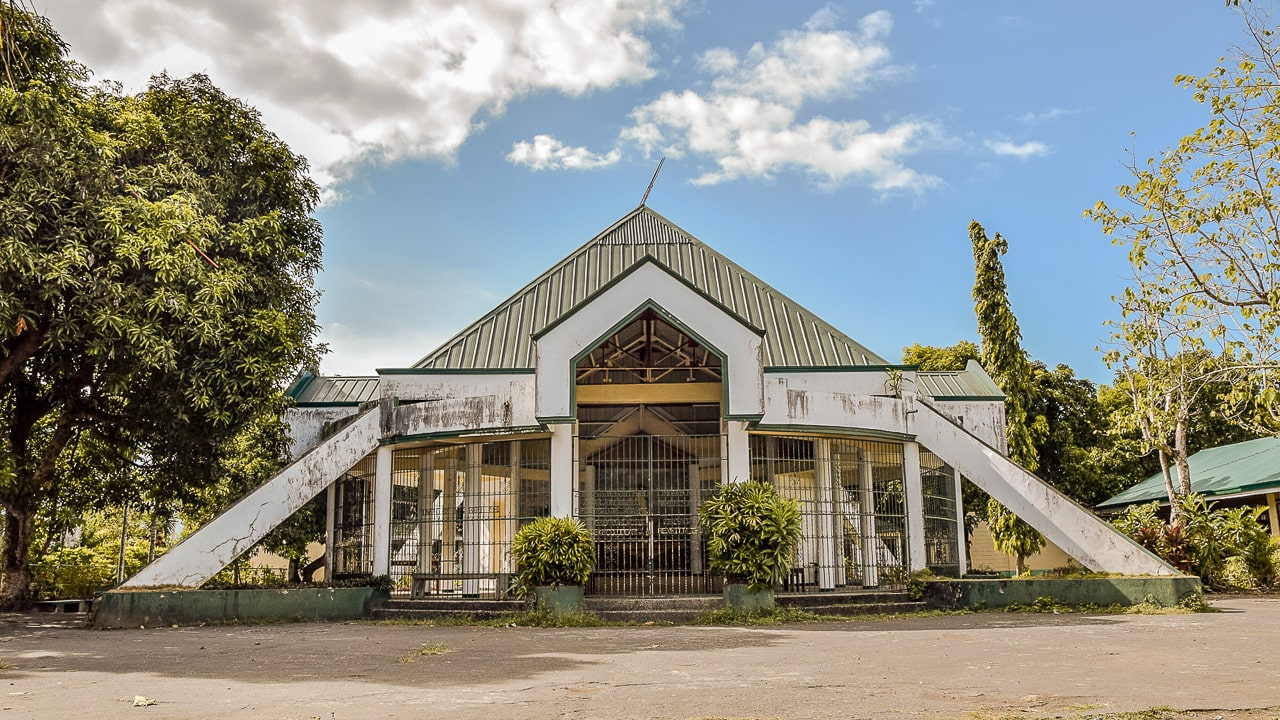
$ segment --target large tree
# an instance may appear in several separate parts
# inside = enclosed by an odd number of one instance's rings
[[[29,601],[28,554],[37,513],[57,493],[68,450],[92,446],[99,464],[143,469],[152,497],[180,499],[213,481],[216,454],[266,404],[277,400],[282,381],[316,360],[313,277],[320,265],[321,229],[311,214],[318,197],[303,160],[264,128],[257,112],[219,90],[203,75],[182,79],[156,76],[146,91],[131,97],[108,85],[89,86],[87,70],[66,58],[65,46],[45,19],[0,3],[6,63],[0,83],[0,433],[0,505],[5,510],[0,607],[21,607]]]
[[[1203,403],[1258,431],[1274,432],[1280,413],[1280,239],[1280,143],[1280,35],[1267,27],[1265,15],[1251,8],[1241,11],[1249,40],[1208,75],[1176,77],[1208,111],[1208,123],[1143,163],[1133,155],[1128,165],[1134,181],[1116,188],[1120,201],[1113,206],[1101,201],[1087,212],[1116,243],[1127,246],[1133,270],[1132,285],[1118,298],[1121,312],[1108,359],[1123,380],[1117,384],[1129,393],[1144,442],[1160,459],[1175,517],[1181,512],[1178,498],[1190,489],[1187,436],[1189,419]],[[1214,387],[1229,387],[1225,394],[1208,392]]]
[[[1009,457],[1032,472],[1038,467],[1036,440],[1048,432],[1044,417],[1029,416],[1032,375],[1030,361],[1021,346],[1021,332],[1010,305],[1001,257],[1009,249],[1006,240],[999,234],[989,237],[983,227],[975,220],[968,225],[975,263],[975,282],[972,293],[981,341],[981,361],[984,368],[1005,394],[1006,434]],[[997,549],[1015,557],[1019,574],[1025,572],[1025,559],[1043,547],[1044,539],[1040,534],[993,499],[988,501],[987,519]]]

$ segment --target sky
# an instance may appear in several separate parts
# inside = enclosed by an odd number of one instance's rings
[[[945,345],[976,337],[969,221],[975,219],[1010,243],[1004,262],[1011,303],[1031,357],[1102,383],[1112,378],[1100,355],[1128,272],[1127,255],[1082,214],[1128,180],[1129,151],[1143,161],[1207,122],[1207,112],[1174,77],[1206,74],[1245,37],[1237,11],[1216,0],[1157,0],[1058,2],[670,0],[27,0],[46,16],[96,77],[139,91],[151,75],[205,73],[220,87],[261,110],[266,126],[308,159],[324,194],[325,268],[318,278],[325,374],[370,375],[377,368],[407,367],[638,205],[661,156],[667,158],[647,205],[892,362],[912,343]]]

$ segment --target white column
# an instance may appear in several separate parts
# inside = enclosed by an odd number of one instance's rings
[[[335,532],[336,518],[339,511],[337,504],[337,480],[327,485],[326,494],[325,554],[324,570],[326,583],[332,583],[336,566],[335,557]]]
[[[434,453],[427,448],[419,448],[418,501],[417,560],[416,573],[427,574],[432,571],[432,549],[435,532],[434,524],[437,519],[433,517],[434,509]]]
[[[376,457],[373,507],[374,521],[372,544],[372,574],[376,576],[390,573],[390,538],[393,450],[391,446],[378,446]]]
[[[834,591],[836,582],[835,571],[834,516],[832,482],[831,440],[824,438],[814,440],[817,529],[817,558],[818,566],[817,579],[819,591]]]
[[[749,439],[746,422],[730,420],[725,422],[725,462],[721,480],[726,483],[750,482],[751,478]]]
[[[505,507],[503,542],[501,547],[502,557],[502,573],[514,573],[515,569],[511,555],[511,546],[519,529],[521,477],[522,455],[521,441],[516,440],[509,443],[510,453],[510,468]],[[498,588],[501,595],[507,588]]]
[[[575,423],[561,423],[550,425],[551,431],[550,515],[554,517],[573,517],[573,501],[575,477],[574,438]]]
[[[486,521],[488,513],[481,510],[479,497],[481,493],[483,449],[483,443],[473,443],[466,446],[466,467],[464,484],[463,547],[463,573],[468,576],[463,581],[463,598],[479,598],[480,581],[476,575],[482,572],[480,565],[480,545],[481,525]]]
[[[955,468],[950,468],[951,476],[954,485],[957,531],[957,542],[959,573],[961,577],[968,571],[968,564],[965,527],[965,511],[962,492],[962,481],[960,473]]]
[[[920,471],[919,444],[913,442],[904,442],[903,447],[904,461],[903,465],[907,544],[907,569],[912,572],[925,569],[927,561],[925,549],[923,506],[923,492]]]
[[[862,583],[864,588],[873,588],[879,586],[878,573],[879,541],[877,534],[873,468],[870,453],[864,450],[860,454],[858,485],[858,506],[859,530],[861,538]]]
[[[699,466],[696,462],[688,466],[689,470],[690,528],[689,550],[690,554],[690,571],[696,575],[703,572],[701,547],[702,537],[699,511],[702,502]]]

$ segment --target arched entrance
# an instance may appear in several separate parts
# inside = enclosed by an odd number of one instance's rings
[[[648,309],[581,358],[576,365],[578,513],[596,539],[597,563],[588,591],[594,594],[636,596],[717,592],[719,588],[706,569],[706,552],[697,517],[698,507],[721,480],[722,451],[721,422],[721,360],[715,352]]]

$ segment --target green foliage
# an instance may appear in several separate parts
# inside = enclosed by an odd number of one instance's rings
[[[21,607],[29,598],[28,558],[40,512],[71,513],[74,508],[124,501],[157,509],[174,507],[218,481],[216,458],[258,412],[281,406],[283,381],[317,362],[314,275],[320,267],[321,229],[311,214],[319,193],[306,174],[306,162],[265,129],[256,111],[217,89],[206,77],[155,77],[144,92],[129,97],[112,85],[90,85],[88,70],[65,58],[66,47],[46,21],[11,3],[0,3],[0,17],[12,62],[0,87],[0,439],[0,503],[5,517],[0,606]]]
[[[517,532],[511,547],[512,556],[517,568],[517,580],[520,587],[527,589],[538,586],[585,585],[595,564],[595,548],[589,533],[577,519],[542,517],[531,521]]]
[[[1262,507],[1218,508],[1199,494],[1193,493],[1183,499],[1183,518],[1167,524],[1162,520],[1160,502],[1131,506],[1111,522],[1139,543],[1182,571],[1197,575],[1211,587],[1251,588],[1270,585],[1277,580],[1276,543],[1260,520],[1266,509]]]
[[[746,584],[756,591],[778,587],[791,569],[794,553],[801,534],[801,523],[798,503],[794,500],[780,496],[771,484],[760,482],[722,484],[716,495],[703,503],[699,511],[702,525],[706,531],[711,568],[724,574],[728,582]]]
[[[957,371],[965,368],[969,360],[979,360],[981,356],[980,348],[971,341],[963,340],[952,346],[940,347],[914,344],[903,349],[902,360],[903,364],[916,366],[920,371]]]

